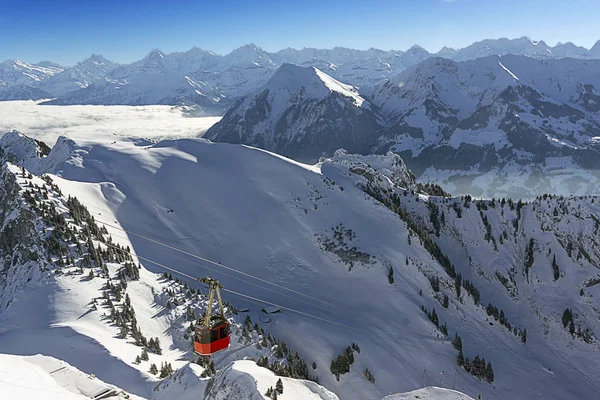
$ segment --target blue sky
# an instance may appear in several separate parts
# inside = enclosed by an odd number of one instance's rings
[[[194,45],[223,54],[243,44],[254,43],[270,51],[288,47],[313,47],[326,48],[341,46],[365,49],[371,47],[404,50],[416,43],[435,52],[445,45],[458,48],[485,38],[528,36],[536,40],[544,40],[552,46],[559,41],[570,41],[589,48],[600,38],[600,0],[359,0],[245,0],[193,1],[171,0],[96,0],[62,0],[54,1],[0,0],[0,60],[17,59],[29,62],[49,60],[70,66],[96,52],[116,62],[130,62],[141,58],[155,47],[167,52],[186,50]]]

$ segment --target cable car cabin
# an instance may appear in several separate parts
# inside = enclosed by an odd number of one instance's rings
[[[209,285],[209,293],[206,313],[203,319],[196,324],[194,328],[194,352],[199,355],[208,356],[214,353],[228,348],[230,344],[230,339],[229,324],[226,318],[219,289],[223,287],[217,280],[206,277],[198,280]],[[220,313],[217,315],[212,315],[212,307],[215,293],[216,294]]]
[[[209,356],[214,353],[228,348],[230,344],[229,326],[228,322],[219,321],[211,328],[200,325],[195,325],[194,346],[194,353],[205,356]]]

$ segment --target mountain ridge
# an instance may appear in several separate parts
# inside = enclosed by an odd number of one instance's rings
[[[600,47],[598,43],[588,50],[570,43],[549,47],[542,41],[536,42],[526,37],[514,39],[486,39],[461,49],[442,48],[436,53],[432,53],[415,44],[405,51],[373,49],[359,50],[341,47],[329,49],[304,48],[299,50],[288,48],[271,53],[253,44],[244,45],[223,56],[194,46],[189,50],[182,52],[165,53],[157,49],[152,50],[142,59],[128,64],[120,65],[109,61],[98,55],[91,56],[102,60],[95,65],[85,64],[89,59],[67,69],[48,62],[37,65],[11,61],[0,64],[0,81],[7,85],[28,85],[40,88],[54,97],[62,97],[59,104],[78,104],[82,97],[72,92],[92,84],[113,87],[117,82],[122,86],[131,80],[139,82],[144,76],[152,76],[159,80],[159,76],[188,76],[201,81],[214,93],[225,92],[229,98],[234,99],[242,96],[264,83],[264,76],[271,74],[282,64],[287,63],[316,67],[340,81],[361,88],[373,86],[428,58],[442,56],[459,62],[494,55],[518,54],[541,59],[558,59],[565,56],[586,59],[600,58]],[[123,97],[119,104],[138,104]],[[173,98],[171,102],[177,103],[182,100]],[[107,89],[100,88],[98,95]],[[195,101],[187,96],[186,101]],[[29,97],[23,93],[23,99]]]

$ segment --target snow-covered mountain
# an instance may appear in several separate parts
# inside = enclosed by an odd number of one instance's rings
[[[329,86],[316,76],[331,78],[310,66],[306,69],[284,65],[264,87],[236,102],[221,121],[210,129],[205,137],[214,141],[252,145],[302,160],[316,161],[322,155],[332,155],[337,148],[344,147],[351,152],[384,154],[389,150],[400,153],[417,176],[442,185],[455,194],[470,194],[488,196],[515,196],[530,198],[549,192],[561,194],[595,194],[600,177],[595,167],[600,160],[600,119],[598,115],[600,76],[596,72],[600,66],[600,60],[538,60],[523,56],[493,56],[462,62],[436,57],[428,59],[383,82],[371,90],[356,91],[361,99],[349,103],[356,106],[337,110],[342,103],[335,103],[330,107],[311,108],[318,103],[305,87],[314,84],[322,90]],[[339,121],[353,121],[344,111],[356,116],[356,110],[369,119],[364,123],[343,124]],[[325,91],[349,102],[354,95],[338,96],[335,90],[329,89]],[[323,129],[333,127],[337,139],[333,139]],[[296,86],[286,86],[286,81],[293,81]],[[278,76],[293,76],[285,81]]]
[[[596,138],[600,133],[600,120],[597,113],[598,92],[600,77],[596,72],[600,66],[598,60],[536,60],[528,57],[508,55],[502,57],[494,56],[459,63],[441,58],[433,58],[409,69],[375,88],[370,94],[370,100],[381,108],[388,122],[380,138],[380,151],[399,151],[418,177],[441,184],[455,193],[467,193],[492,197],[509,195],[531,198],[547,192],[565,194],[595,194],[599,182],[595,166],[600,160]]]
[[[331,391],[341,399],[380,399],[392,392],[406,392],[432,384],[458,389],[475,399],[480,392],[483,398],[592,398],[598,391],[600,316],[598,273],[598,197],[543,196],[528,204],[514,200],[473,200],[470,196],[450,198],[418,194],[414,190],[443,194],[440,188],[418,185],[397,155],[361,156],[340,152],[316,165],[305,165],[268,152],[242,146],[185,139],[153,143],[136,138],[120,138],[116,146],[111,134],[105,139],[80,143],[60,139],[51,152],[65,156],[59,165],[49,164],[50,179],[41,179],[11,164],[4,167],[2,219],[10,222],[23,213],[24,223],[2,225],[0,244],[11,249],[1,265],[9,270],[12,302],[0,312],[0,353],[27,355],[42,353],[59,358],[82,371],[138,396],[158,398],[201,398],[200,392],[214,388],[222,398],[257,388],[253,398],[258,398],[277,378],[249,362],[233,362],[248,356],[276,370],[270,363],[288,365],[276,352],[281,343],[267,338],[273,336],[285,341],[289,359],[296,360],[295,351],[324,388],[309,383],[284,381],[283,397],[295,393],[316,394],[322,398]],[[211,366],[186,364],[190,353],[188,308],[200,315],[207,301],[189,290],[198,287],[194,279],[173,280],[153,274],[163,272],[166,265],[194,277],[208,274],[222,281],[235,326],[231,349],[214,357],[217,371],[212,380],[197,378]],[[150,361],[135,362],[142,349],[134,344],[138,331],[131,327],[131,314],[143,336],[159,338],[163,354],[148,350]],[[151,365],[167,362],[177,371],[162,382],[147,372]],[[460,396],[448,391],[426,390],[406,396]],[[94,244],[95,263],[82,265],[91,239]],[[38,265],[22,251],[38,249]],[[110,255],[108,243],[130,249]],[[16,246],[15,233],[34,236]],[[18,153],[10,160],[34,159]],[[81,255],[72,241],[81,239]],[[125,265],[132,256],[135,269]],[[36,272],[39,263],[49,270]],[[35,148],[21,143],[17,149]]]
[[[81,79],[67,78],[66,82],[59,74],[55,77],[57,82],[48,82],[55,93],[63,92],[67,85],[73,86],[77,85],[79,89],[63,93],[55,99],[45,103],[62,105],[81,104],[108,105],[149,105],[156,104],[179,105],[198,105],[201,114],[222,115],[232,102],[216,87],[211,87],[202,81],[196,80],[186,75],[204,66],[211,66],[216,63],[220,56],[195,47],[184,53],[174,53],[167,55],[158,50],[154,50],[143,59],[130,65],[120,66],[104,61],[99,61],[98,56],[84,66],[101,64],[103,68],[93,71],[88,68],[82,76],[86,76],[83,83]],[[82,67],[75,67],[72,72],[82,71]]]
[[[122,66],[116,70],[109,76],[114,79],[129,79],[133,76],[154,75],[187,75],[200,69],[209,68],[215,65],[221,57],[212,52],[203,50],[197,47],[194,47],[188,51],[166,54],[157,49],[153,50],[144,58],[131,64]]]
[[[236,102],[219,122],[208,130],[204,137],[216,141],[232,143],[241,143],[259,147],[298,159],[315,161],[321,155],[331,155],[334,151],[343,146],[351,152],[366,153],[374,144],[378,113],[353,87],[339,82],[314,67],[303,68],[292,64],[284,64],[275,73],[266,84],[253,93],[242,98]]]
[[[33,85],[63,71],[63,68],[55,64],[49,63],[45,63],[41,65],[30,64],[16,60],[8,60],[0,63],[0,84],[11,86],[20,85]]]
[[[522,37],[515,39],[509,39],[505,38],[479,41],[462,49],[458,50],[452,59],[456,61],[463,61],[495,55],[504,55],[509,54],[522,55],[537,58],[546,58],[561,57],[557,55],[555,57],[552,52],[552,48],[543,41],[534,41],[527,37]]]
[[[98,105],[145,105],[154,104],[177,105],[197,105],[201,115],[221,115],[231,103],[222,93],[214,91],[201,81],[197,81],[188,76],[170,75],[159,75],[146,74],[134,77],[129,80],[97,82],[86,87],[63,95],[55,99],[42,103],[53,105],[87,104]]]
[[[45,91],[35,87],[26,85],[12,85],[0,84],[0,101],[25,100],[37,100],[48,99],[52,98],[52,95]]]
[[[84,88],[94,83],[100,82],[104,82],[109,73],[120,65],[108,60],[100,55],[92,54],[89,58],[39,83],[38,87],[49,93],[52,93],[54,98],[69,92]]]
[[[237,63],[223,70],[200,70],[190,75],[193,79],[206,85],[213,91],[221,93],[223,97],[229,100],[234,100],[239,98],[256,90],[267,82],[271,77],[276,69],[273,65],[266,63],[261,64],[255,63]]]
[[[215,92],[222,92],[233,99],[246,95],[265,83],[279,66],[288,63],[317,68],[338,80],[362,89],[371,87],[430,57],[435,56],[461,61],[496,55],[522,55],[538,59],[576,58],[581,59],[600,59],[600,41],[589,50],[571,43],[560,43],[551,48],[542,41],[534,41],[526,37],[514,39],[487,39],[458,50],[446,47],[434,54],[417,45],[413,46],[406,51],[373,49],[361,50],[339,47],[328,49],[305,48],[298,50],[289,48],[271,53],[254,44],[242,46],[223,56],[195,47],[185,52],[165,53],[157,49],[150,52],[145,58],[127,65],[120,66],[96,55],[70,68],[64,68],[48,61],[32,65],[18,61],[7,61],[0,66],[0,81],[8,85],[33,85],[57,97],[92,84],[112,86],[114,82],[139,81],[145,76],[170,76],[182,78],[188,76],[201,81]],[[79,104],[81,96],[76,95],[62,99],[62,104]],[[111,104],[113,97],[109,95],[106,104]]]
[[[171,276],[154,274],[134,262],[135,251],[115,233],[119,226],[101,224],[74,195],[86,200],[94,199],[96,190],[110,190],[110,186],[83,184],[45,175],[41,177],[11,163],[52,170],[57,166],[46,161],[61,155],[77,157],[78,151],[68,139],[59,140],[50,153],[40,151],[41,144],[17,132],[11,132],[1,137],[0,157],[2,164],[0,172],[0,305],[0,366],[10,362],[12,372],[5,372],[0,391],[11,398],[29,398],[33,390],[49,390],[56,399],[110,398],[121,399],[228,398],[234,384],[249,399],[260,398],[269,386],[275,387],[278,379],[273,372],[285,367],[284,387],[292,399],[338,400],[337,396],[312,381],[304,361],[288,347],[275,351],[283,343],[253,324],[228,303],[226,311],[232,322],[232,344],[226,355],[221,354],[209,360],[195,357],[191,351],[189,324],[206,311],[206,296]],[[247,357],[264,358],[269,364],[260,367],[253,361],[239,364],[230,362]],[[259,387],[247,383],[258,382]]]

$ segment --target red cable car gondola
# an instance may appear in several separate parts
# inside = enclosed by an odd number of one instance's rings
[[[214,353],[228,348],[230,344],[230,340],[229,323],[226,318],[224,313],[220,291],[221,285],[217,280],[206,277],[198,280],[209,285],[209,296],[206,315],[201,322],[195,325],[194,340],[194,352],[199,355],[205,356],[209,356]],[[212,315],[212,307],[215,291],[216,293],[220,311],[220,315]]]

